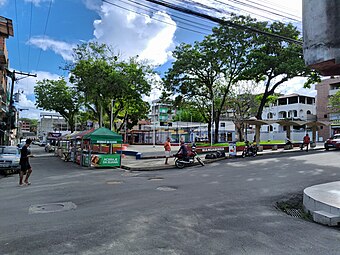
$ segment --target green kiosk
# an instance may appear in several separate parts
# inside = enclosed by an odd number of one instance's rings
[[[102,127],[95,130],[83,136],[82,140],[87,143],[89,148],[89,153],[86,155],[82,155],[85,157],[82,161],[82,164],[86,166],[103,167],[121,167],[122,145],[122,136],[106,128]],[[119,154],[113,153],[113,148],[112,148],[114,144],[120,144],[121,149]],[[109,145],[103,152],[102,147],[104,145]]]

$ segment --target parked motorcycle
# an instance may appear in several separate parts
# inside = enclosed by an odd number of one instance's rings
[[[188,151],[188,155],[185,157],[181,154],[180,153],[174,154],[175,160],[175,164],[177,168],[181,169],[185,167],[185,166],[189,166],[194,164],[196,160],[203,166],[205,165],[201,158],[198,155],[196,151],[196,147],[192,145],[191,150],[192,151]]]
[[[257,147],[258,146],[254,145],[248,143],[250,142],[246,141],[244,149],[242,153],[242,157],[245,158],[246,156],[250,156],[255,157],[257,156]]]

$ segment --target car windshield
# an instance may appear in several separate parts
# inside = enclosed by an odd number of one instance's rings
[[[17,149],[15,148],[7,147],[3,147],[1,148],[0,149],[0,154],[17,154]]]

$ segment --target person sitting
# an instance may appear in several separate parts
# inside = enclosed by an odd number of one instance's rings
[[[179,143],[181,144],[180,148],[177,153],[177,154],[181,154],[184,160],[188,160],[187,154],[188,156],[188,150],[187,146],[183,140]]]
[[[292,144],[291,140],[287,137],[285,139],[285,145],[292,145]]]

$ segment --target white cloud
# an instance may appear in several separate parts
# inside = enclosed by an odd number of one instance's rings
[[[70,44],[65,42],[54,40],[50,38],[46,37],[42,37],[36,36],[38,37],[32,37],[29,41],[28,43],[40,48],[45,51],[47,50],[51,50],[55,52],[56,54],[61,55],[64,60],[67,61],[72,61],[73,59],[73,50],[76,46],[76,44]]]
[[[143,59],[149,60],[153,65],[160,65],[165,63],[170,57],[170,51],[174,46],[173,41],[176,28],[176,24],[166,12],[159,12],[147,15],[141,15],[121,9],[115,6],[110,5],[106,3],[101,3],[100,9],[94,5],[99,1],[87,0],[86,3],[88,7],[90,6],[98,12],[100,19],[94,21],[94,36],[99,42],[111,45],[115,48],[122,54],[123,58],[139,55]],[[133,11],[140,12],[144,12],[137,8]],[[131,5],[125,8],[134,9]],[[160,20],[167,23],[163,23],[158,20]]]
[[[291,94],[296,93],[303,95],[310,96],[316,96],[316,92],[314,84],[310,89],[306,88],[303,87],[305,82],[307,81],[307,78],[301,77],[296,77],[287,82],[286,82],[279,87],[278,91],[283,94],[287,95]]]
[[[4,6],[7,2],[7,0],[0,0],[0,6]]]

